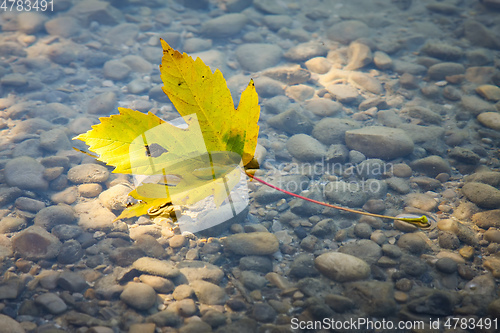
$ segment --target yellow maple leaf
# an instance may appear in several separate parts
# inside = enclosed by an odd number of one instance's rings
[[[164,84],[163,89],[181,116],[196,114],[204,137],[206,146],[208,151],[230,151],[240,154],[244,165],[251,161],[255,152],[259,127],[257,123],[260,113],[260,107],[258,103],[258,97],[252,80],[242,94],[236,110],[233,101],[225,80],[218,68],[213,74],[200,58],[194,60],[186,54],[182,54],[169,46],[165,41],[161,40],[163,51],[162,63],[160,67],[161,77]]]
[[[215,205],[220,205],[240,179],[241,175],[240,164],[245,165],[252,160],[256,146],[259,127],[257,123],[260,112],[257,94],[252,80],[242,94],[238,108],[234,108],[232,97],[221,72],[217,69],[214,73],[198,58],[194,60],[186,54],[182,54],[172,49],[166,42],[162,40],[164,54],[160,68],[165,92],[183,118],[187,126],[182,128],[165,122],[151,113],[146,114],[124,108],[119,108],[120,114],[100,119],[101,123],[93,126],[91,130],[74,138],[83,141],[89,146],[89,150],[99,155],[97,159],[116,168],[112,172],[139,175],[155,176],[155,183],[147,182],[139,185],[130,195],[141,202],[123,211],[119,218],[143,215],[152,209],[169,203],[190,205],[208,196],[214,196]],[[179,179],[172,185],[171,174]]]

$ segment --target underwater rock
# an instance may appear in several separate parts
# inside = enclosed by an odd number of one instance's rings
[[[315,57],[326,56],[328,49],[322,42],[310,41],[311,42],[302,43],[292,47],[283,55],[287,60],[295,62],[303,62]]]
[[[3,277],[2,281],[0,283],[0,300],[13,300],[17,298],[21,294],[25,287],[25,283],[17,275],[7,272]]]
[[[267,285],[268,281],[259,273],[253,271],[245,270],[240,272],[242,273],[241,274],[238,279],[245,287],[247,289],[252,291],[253,290],[260,290]]]
[[[483,229],[494,228],[500,228],[500,209],[493,209],[495,210],[491,210],[477,213],[473,215],[472,216],[472,221],[479,227]]]
[[[237,13],[230,13],[232,14],[227,14],[208,20],[204,22],[201,28],[201,33],[206,36],[212,38],[222,38],[232,36],[238,34],[244,28],[248,21],[247,16],[243,14]]]
[[[72,167],[68,172],[68,180],[75,184],[92,183],[101,183],[106,181],[109,177],[109,172],[106,167],[93,163],[86,163],[88,164],[83,164]]]
[[[72,17],[66,16],[61,16],[53,19],[45,23],[45,28],[47,32],[51,35],[58,36],[65,38],[69,38],[76,35],[82,31],[82,27],[80,26],[79,22]]]
[[[347,20],[335,24],[327,30],[327,37],[332,40],[339,42],[343,44],[347,44],[357,39],[364,37],[369,37],[371,29],[364,23],[360,21],[356,20]]]
[[[45,208],[45,203],[41,201],[33,199],[26,197],[20,197],[15,200],[15,207],[21,210],[37,213],[42,209]]]
[[[31,34],[35,34],[39,32],[43,29],[44,23],[47,19],[47,17],[39,12],[22,11],[17,17],[17,25],[19,31],[29,35]]]
[[[81,274],[69,271],[64,271],[57,277],[57,282],[58,286],[62,288],[71,292],[80,292],[88,287],[87,283],[85,279]]]
[[[50,313],[55,315],[60,314],[66,311],[68,307],[65,303],[59,296],[54,293],[45,293],[35,298],[35,303],[39,305],[44,309]]]
[[[464,28],[465,38],[469,40],[471,44],[478,46],[499,50],[500,48],[500,40],[498,39],[496,34],[479,22],[472,20],[467,20],[464,24]]]
[[[133,246],[121,246],[111,251],[109,255],[109,259],[118,266],[125,268],[125,272],[121,271],[117,271],[120,273],[116,280],[121,283],[130,281],[136,277],[140,274],[136,269],[130,267],[136,259],[142,258],[145,254],[140,248]],[[95,263],[99,264],[98,262],[103,260],[102,256],[97,255],[92,259],[94,260],[90,262],[92,266]],[[100,246],[103,242],[105,245],[100,247],[106,247],[111,246],[104,241],[96,245]],[[86,262],[89,267],[89,261],[87,260]],[[118,244],[122,245],[121,242],[117,241]]]
[[[131,190],[131,188],[123,184],[117,184],[104,191],[99,195],[99,199],[104,206],[110,210],[124,210],[127,206],[127,201],[128,195]]]
[[[31,226],[13,237],[12,242],[14,251],[23,258],[29,260],[50,259],[55,258],[58,254],[62,245],[60,241],[53,235],[48,232],[43,228],[38,226]]]
[[[467,182],[462,188],[462,192],[468,199],[476,204],[481,207],[486,208],[496,208],[500,206],[500,191],[492,186],[486,184],[474,182]]]
[[[82,258],[84,253],[81,244],[76,240],[69,240],[64,242],[57,257],[57,261],[62,264],[71,264],[76,262]]]
[[[183,49],[186,53],[202,52],[203,51],[210,50],[212,47],[212,40],[210,39],[196,38],[190,38],[186,40],[185,39],[182,50]]]
[[[430,248],[426,241],[427,236],[420,232],[413,233],[407,233],[402,235],[397,242],[397,245],[402,249],[406,250],[411,253],[417,254],[418,255],[424,252],[429,252]]]
[[[446,173],[451,174],[451,169],[447,161],[441,157],[436,155],[432,155],[427,157],[416,160],[411,163],[411,167],[416,171],[422,172],[431,177],[435,177],[441,173]]]
[[[460,47],[454,46],[450,44],[444,43],[442,41],[436,42],[438,41],[429,41],[419,51],[431,57],[437,58],[443,60],[453,61],[458,60],[463,56],[463,51]]]
[[[437,2],[433,2],[426,5],[426,7],[429,11],[434,12],[439,14],[450,15],[454,15],[460,12],[459,8],[451,4]]]
[[[298,200],[290,203],[290,211],[293,213],[304,216],[310,216],[319,214],[323,211],[324,207],[314,203],[304,200]],[[300,192],[300,195],[310,199],[316,200],[322,202],[324,201],[324,197],[320,188],[316,186],[307,190]]]
[[[442,117],[437,113],[427,108],[419,106],[407,106],[400,110],[402,114],[407,114],[411,117],[420,119],[425,122],[429,124],[440,124],[442,121]]]
[[[371,63],[373,59],[373,56],[369,46],[359,42],[353,42],[349,45],[348,54],[349,61],[344,70],[356,70],[365,66]]]
[[[399,79],[399,82],[403,88],[413,90],[413,89],[417,89],[421,86],[419,85],[420,81],[417,77],[409,73],[403,73]]]
[[[236,50],[236,57],[242,68],[248,71],[257,72],[276,65],[278,64],[280,60],[282,55],[282,51],[280,47],[274,44],[254,43],[240,45]]]
[[[458,266],[458,265],[453,259],[444,257],[446,258],[441,258],[436,261],[435,266],[436,264],[436,269],[441,272],[447,274],[452,274],[456,272],[457,272]]]
[[[351,242],[340,247],[338,251],[340,253],[351,255],[356,257],[371,265],[375,263],[379,260],[382,255],[382,251],[380,246],[372,240],[362,239],[355,242]]]
[[[280,176],[272,180],[265,180],[273,185],[297,194],[309,187],[309,178],[303,175],[296,175],[292,174],[290,175],[286,175]],[[266,186],[261,186],[257,191],[254,196],[255,200],[260,203],[268,203],[276,201],[287,196],[285,193],[275,190]]]
[[[15,320],[8,316],[3,314],[0,314],[0,326],[3,332],[14,333],[24,333],[26,332],[22,325]]]
[[[94,198],[98,196],[102,191],[102,187],[100,184],[94,183],[89,183],[85,184],[82,184],[78,185],[78,192],[82,197],[89,198]]]
[[[157,276],[143,274],[139,276],[139,280],[145,284],[146,284],[152,287],[157,292],[162,294],[166,294],[170,293],[175,289],[175,285],[169,280],[165,278]]]
[[[175,267],[171,261],[161,260],[147,257],[143,257],[138,259],[134,262],[132,266],[139,271],[144,272],[149,274],[161,276],[167,278],[172,278],[177,276],[181,273],[179,269]]]
[[[343,104],[348,104],[356,102],[360,96],[357,90],[353,86],[345,84],[330,84],[325,87],[331,95],[339,102]]]
[[[114,110],[117,100],[116,94],[113,92],[106,92],[96,96],[90,100],[88,104],[87,111],[90,114],[102,114],[106,115],[110,114]]]
[[[302,68],[298,65],[288,66],[282,66],[270,68],[261,73],[262,74],[275,80],[279,81],[291,86],[301,84],[307,82],[311,77],[310,72]]]
[[[186,237],[185,237],[182,235],[175,235],[170,238],[168,243],[171,248],[177,249],[184,246],[186,242]]]
[[[481,158],[480,156],[470,149],[462,147],[453,147],[448,153],[449,158],[453,159],[461,163],[470,164],[470,165],[474,165],[478,164]]]
[[[413,150],[414,146],[413,142],[406,134],[403,130],[399,129],[391,128],[380,126],[370,126],[359,129],[351,130],[345,132],[345,139],[347,147],[358,151],[369,157],[385,159],[391,159],[404,156],[410,154]]]
[[[159,327],[170,326],[174,327],[179,325],[181,323],[182,319],[175,311],[169,310],[168,309],[156,313],[146,318],[147,323],[153,323],[157,326]]]
[[[495,130],[500,131],[500,114],[497,112],[482,112],[484,113],[480,113],[477,117],[477,120],[484,126]]]
[[[500,258],[496,257],[492,255],[493,256],[488,256],[484,258],[483,266],[489,271],[490,271],[494,278],[500,278]]]
[[[414,75],[421,75],[425,73],[426,73],[427,69],[425,66],[411,62],[409,62],[398,60],[394,60],[393,63],[393,69],[396,73],[401,74],[408,73]]]
[[[0,233],[9,233],[18,231],[25,228],[27,222],[25,218],[13,216],[7,216],[1,219],[0,220]]]
[[[304,134],[296,134],[289,139],[286,144],[287,149],[291,155],[300,161],[305,162],[311,162],[324,159],[326,155],[326,148],[319,141],[308,135]]]
[[[190,317],[194,315],[195,315],[198,310],[198,308],[193,299],[189,298],[185,299],[172,303],[168,306],[168,310],[171,310],[176,312],[181,316],[186,317]],[[211,330],[211,327],[206,323],[200,321],[196,323],[204,325],[203,329],[208,330],[206,329]],[[183,326],[183,330],[185,327],[187,326]],[[198,327],[201,325],[197,325]],[[204,327],[207,326],[209,327]]]
[[[335,252],[327,252],[317,257],[314,261],[315,267],[324,275],[337,282],[344,282],[360,280],[368,277],[370,273],[370,268],[366,262],[358,258],[351,255]]]
[[[372,93],[378,95],[382,94],[384,90],[381,84],[378,79],[367,74],[359,72],[352,72],[349,76],[349,78],[356,87],[361,89]],[[339,99],[340,102],[344,102],[343,101]],[[382,103],[379,104],[382,105]]]
[[[278,114],[284,112],[289,108],[290,102],[290,100],[285,96],[279,95],[268,99],[262,102],[261,107],[265,108],[264,109],[267,114]]]
[[[373,61],[376,67],[382,70],[386,70],[392,68],[393,64],[392,58],[390,56],[385,53],[381,51],[375,51],[373,57]]]
[[[103,67],[103,71],[104,77],[111,80],[118,81],[125,79],[129,74],[131,71],[130,67],[123,62],[119,60],[113,60],[115,59],[107,61],[106,62]]]
[[[286,96],[295,101],[296,102],[302,102],[307,100],[313,97],[315,92],[314,88],[307,85],[301,84],[297,84],[299,85],[293,85],[286,88],[285,91]]]
[[[322,117],[327,117],[334,116],[338,114],[342,111],[342,104],[338,102],[325,98],[313,98],[304,102],[304,108],[317,116]]]
[[[259,10],[265,13],[270,14],[285,14],[287,10],[286,4],[278,2],[271,0],[254,0],[253,3],[254,7]]]
[[[386,184],[387,183],[388,187],[397,192],[401,194],[406,194],[410,192],[411,190],[409,182],[407,180],[397,177],[393,177],[385,179]]]
[[[497,86],[489,84],[485,84],[476,88],[476,92],[481,96],[487,100],[495,102],[500,100],[500,88]]]
[[[163,258],[166,254],[165,250],[161,244],[156,240],[156,238],[148,234],[142,234],[137,237],[132,238],[136,241],[134,245],[141,249],[147,256],[155,258]]]
[[[137,55],[127,55],[121,59],[121,61],[130,67],[132,71],[139,73],[144,73],[146,74],[151,72],[153,68],[153,65],[148,61],[142,57]]]
[[[76,17],[85,23],[85,25],[89,25],[93,21],[106,25],[117,25],[122,19],[122,15],[120,11],[114,7],[110,5],[110,3],[105,1],[91,0],[90,1],[80,2],[74,5],[69,12],[71,15]]]
[[[344,295],[350,299],[365,313],[370,316],[380,317],[389,316],[395,312],[397,307],[394,297],[394,293],[393,284],[390,282],[368,281],[360,281],[347,284]]]
[[[448,231],[440,231],[438,235],[439,246],[444,249],[448,249],[455,250],[459,248],[460,246],[460,242],[459,238],[455,235],[455,233]]]
[[[242,270],[251,270],[259,272],[264,273],[272,272],[273,268],[272,261],[266,256],[245,256],[240,259],[239,268]]]
[[[46,190],[48,187],[48,182],[42,177],[45,169],[38,161],[33,158],[24,156],[9,160],[5,165],[4,174],[6,183],[10,186],[26,190]]]
[[[75,211],[78,216],[78,225],[84,229],[91,230],[99,230],[110,231],[113,225],[113,222],[116,217],[113,213],[103,206],[97,198],[91,201],[79,203],[74,206]]]
[[[318,56],[310,59],[305,62],[305,65],[307,69],[314,73],[323,74],[327,73],[330,69],[332,66],[332,64],[327,58]]]
[[[495,79],[496,76],[494,68],[490,66],[473,66],[467,68],[465,75],[466,80],[472,83],[481,84],[498,83],[498,80]],[[485,51],[492,52],[487,50]]]
[[[406,195],[404,200],[405,200],[406,205],[420,209],[424,211],[432,211],[436,208],[438,203],[437,202],[434,198],[424,193],[411,193],[407,195]]]
[[[498,243],[500,243],[500,230],[492,228],[489,228],[483,235],[483,239],[484,239],[489,242]]]
[[[266,303],[262,302],[256,302],[253,306],[252,313],[252,317],[259,322],[266,323],[272,323],[276,318],[277,313],[275,309],[270,305]]]
[[[333,181],[335,182],[330,182],[325,185],[324,192],[326,198],[329,202],[342,205],[342,206],[355,207],[361,207],[365,203],[368,198],[363,183],[350,182],[338,181]]]
[[[23,194],[22,190],[16,187],[0,187],[0,206],[3,206],[14,201],[15,200]]]
[[[271,126],[282,130],[291,135],[302,133],[308,134],[312,131],[313,127],[313,122],[305,115],[300,112],[301,110],[295,108],[291,108],[286,111],[272,117],[267,120],[267,123]]]
[[[463,74],[465,73],[465,68],[462,64],[458,63],[448,62],[439,63],[431,66],[428,70],[428,74],[431,79],[436,80],[444,80],[448,76]]]
[[[70,205],[76,201],[78,196],[78,192],[76,187],[67,187],[66,189],[67,183],[67,178],[62,175],[52,182],[51,189],[55,190],[59,190],[62,188],[66,188],[59,192],[53,194],[50,198],[53,202],[57,204],[61,203]],[[56,186],[52,184],[58,184]]]
[[[194,291],[191,286],[190,286],[186,284],[179,284],[179,285],[175,287],[175,289],[172,294],[173,298],[176,300],[181,300],[183,299],[192,297],[194,295]]]
[[[226,302],[227,296],[225,290],[217,285],[207,281],[199,280],[195,280],[190,283],[190,285],[194,291],[200,303],[208,305],[222,305]]]
[[[386,165],[384,161],[380,159],[367,159],[358,164],[355,169],[358,175],[363,179],[367,179],[371,178],[375,179],[379,179],[387,173],[387,171],[390,171],[390,165],[388,164]]]
[[[133,80],[127,84],[127,89],[129,93],[139,95],[149,90],[150,86],[151,85],[147,82],[141,79],[136,79],[134,80]],[[134,109],[139,109],[136,107],[134,107]],[[152,108],[150,107],[151,108],[146,108],[148,109]]]
[[[50,231],[54,226],[62,224],[73,224],[76,218],[75,213],[72,207],[64,204],[58,204],[60,205],[51,206],[41,209],[35,216],[34,221],[34,225],[42,227]]]
[[[345,145],[341,144],[332,144],[328,149],[325,158],[328,162],[333,163],[344,163],[348,161],[349,155],[349,151]]]
[[[478,115],[484,112],[493,112],[497,113],[498,112],[495,107],[494,104],[488,102],[476,96],[474,96],[466,95],[461,98],[461,103],[464,109],[474,115]]]
[[[373,231],[372,227],[369,224],[365,223],[356,223],[353,230],[355,236],[361,239],[370,239],[371,235]]]
[[[315,276],[319,274],[315,267],[314,262],[314,256],[309,253],[301,253],[295,257],[293,261],[289,267],[290,269],[289,274],[299,279],[311,276]]]
[[[15,73],[11,74],[7,74],[3,76],[0,80],[0,83],[4,86],[15,87],[20,88],[18,87],[23,87],[28,85],[28,79],[23,75],[18,73]]]
[[[361,124],[356,121],[349,119],[325,118],[316,123],[312,132],[312,136],[324,144],[327,145],[345,143],[345,135],[346,131],[360,128]]]
[[[157,296],[155,291],[152,287],[148,285],[143,283],[139,283],[131,282],[126,285],[124,291],[120,295],[120,299],[124,302],[129,306],[135,309],[140,310],[148,310],[155,304]]]
[[[281,82],[277,81],[265,76],[261,76],[254,79],[256,91],[260,97],[272,98],[273,97],[280,97],[280,95],[284,95],[284,86]],[[284,110],[288,109],[288,105],[291,103],[287,97],[283,96],[287,100],[280,106],[280,110]],[[280,113],[283,111],[275,112],[276,113]]]
[[[77,51],[80,47],[76,44],[71,42],[59,42],[50,45],[46,50],[47,55],[50,60],[55,63],[64,66],[76,61],[77,59]]]
[[[243,233],[231,235],[224,239],[223,240],[223,244],[226,251],[241,255],[269,255],[275,253],[279,248],[279,242],[274,234],[266,232],[255,232],[251,233]]]
[[[192,260],[184,260],[177,265],[180,272],[187,281],[191,282],[199,279],[211,282],[215,284],[219,284],[225,276],[223,271],[217,266],[204,261]]]

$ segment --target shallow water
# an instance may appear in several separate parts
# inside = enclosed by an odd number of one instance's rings
[[[498,53],[500,46],[499,0],[453,0],[435,1],[387,0],[374,1],[298,0],[217,0],[83,1],[53,0],[45,11],[27,10],[27,2],[0,2],[0,253],[2,272],[0,287],[0,326],[11,332],[265,332],[374,332],[420,332],[497,331],[500,305],[496,290],[500,273],[500,182],[498,146],[500,135]],[[159,68],[162,55],[160,38],[223,73],[235,102],[253,77],[261,106],[257,176],[285,190],[316,200],[381,215],[428,216],[436,220],[432,228],[422,230],[408,223],[338,211],[292,197],[255,182],[241,183],[232,192],[234,202],[217,211],[211,197],[196,205],[176,207],[178,224],[169,216],[131,218],[113,221],[129,203],[134,180],[73,149],[86,149],[84,142],[70,140],[124,107],[155,114],[167,121],[180,117],[163,92]],[[196,233],[182,233],[182,222],[194,223],[198,212],[213,227]]]

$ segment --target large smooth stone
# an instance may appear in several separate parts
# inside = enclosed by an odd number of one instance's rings
[[[317,269],[324,275],[337,282],[344,282],[361,280],[367,278],[370,274],[370,266],[364,261],[354,256],[337,252],[327,252],[317,257],[314,262]]]
[[[371,126],[358,129],[346,131],[345,138],[346,144],[349,149],[357,150],[368,157],[371,157],[385,159],[392,159],[410,154],[414,148],[414,142],[407,136],[403,130],[379,126]]]

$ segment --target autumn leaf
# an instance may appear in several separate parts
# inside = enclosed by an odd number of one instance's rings
[[[259,129],[257,123],[260,113],[260,107],[258,103],[258,97],[252,80],[243,92],[237,109],[235,110],[233,100],[222,73],[217,69],[213,74],[200,58],[194,60],[186,54],[182,54],[169,46],[165,41],[161,40],[163,51],[162,65],[160,65],[161,77],[164,84],[163,89],[177,110],[183,117],[195,113],[197,116],[204,139],[208,151],[230,151],[241,154],[244,166],[252,159],[255,151]]]
[[[235,109],[231,95],[224,78],[219,70],[213,72],[198,58],[194,60],[186,54],[182,54],[172,49],[166,42],[161,40],[164,54],[160,65],[161,77],[164,83],[163,89],[185,122],[186,127],[178,127],[164,121],[151,113],[146,114],[125,108],[119,108],[120,114],[100,119],[101,123],[93,126],[91,130],[74,138],[84,141],[88,145],[91,152],[98,154],[98,160],[116,168],[112,172],[149,176],[149,180],[139,185],[129,194],[140,202],[126,209],[118,218],[138,216],[148,213],[152,209],[170,203],[178,205],[191,205],[209,196],[213,196],[216,205],[220,205],[240,180],[242,174],[240,166],[245,165],[252,160],[256,147],[259,128],[257,124],[260,112],[257,94],[252,80],[240,96],[239,108]],[[178,178],[174,185],[173,178]]]

